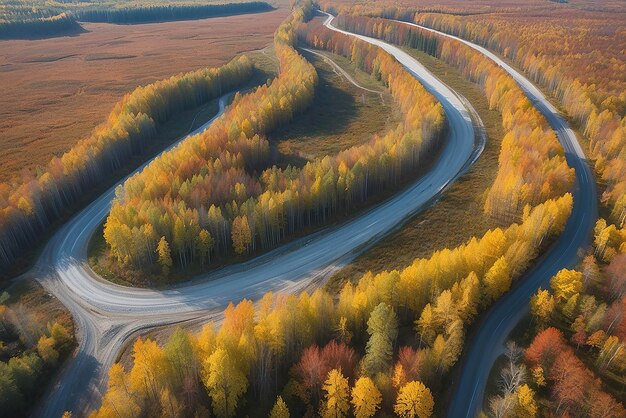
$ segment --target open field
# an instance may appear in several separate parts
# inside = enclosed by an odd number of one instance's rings
[[[30,41],[0,41],[0,66],[2,94],[0,100],[0,181],[6,181],[25,168],[32,169],[47,162],[52,155],[58,155],[85,136],[109,114],[113,105],[122,95],[138,86],[179,73],[203,67],[221,65],[240,53],[261,48],[271,42],[275,28],[288,12],[282,8],[262,15],[245,15],[204,20],[127,26],[100,24],[84,24],[88,32],[79,36]]]
[[[309,110],[295,118],[293,122],[278,129],[270,135],[270,139],[277,147],[281,154],[287,156],[287,162],[297,163],[298,158],[309,160],[327,155],[335,154],[344,149],[361,144],[371,138],[373,134],[382,134],[400,120],[400,113],[392,98],[383,85],[357,69],[345,58],[332,54],[326,55],[350,73],[361,86],[383,92],[382,95],[362,90],[352,84],[343,76],[333,71],[333,67],[318,56],[304,51],[304,56],[314,64],[320,78],[317,88],[315,98]]]
[[[401,229],[382,240],[348,266],[333,275],[327,284],[328,289],[339,289],[346,280],[357,280],[368,271],[375,273],[387,270],[404,268],[417,257],[429,257],[435,250],[456,247],[472,237],[482,235],[485,231],[498,225],[483,214],[484,193],[492,183],[497,171],[499,150],[503,134],[500,114],[495,110],[490,110],[486,99],[479,87],[464,79],[457,69],[420,51],[407,50],[440,79],[471,102],[483,121],[487,135],[487,144],[481,157],[470,171],[455,182],[446,192],[436,205],[414,218]]]

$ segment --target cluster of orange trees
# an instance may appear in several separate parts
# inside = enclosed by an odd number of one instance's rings
[[[626,410],[620,402],[611,394],[604,390],[601,383],[592,370],[587,367],[579,358],[572,347],[568,344],[560,331],[552,327],[544,330],[539,333],[525,352],[525,360],[532,372],[533,382],[540,390],[549,388],[549,409],[557,414],[567,414],[574,416],[620,417],[626,415]],[[545,403],[537,402],[537,410],[545,409]],[[604,349],[600,348],[601,354],[606,354]]]
[[[213,414],[227,418],[245,410],[245,402],[270,409],[267,400],[280,396],[270,416],[300,416],[306,412],[332,416],[344,416],[352,410],[356,416],[369,417],[382,408],[402,415],[417,407],[423,416],[431,416],[434,402],[430,388],[440,389],[445,375],[461,354],[466,325],[483,309],[505,292],[536,254],[543,238],[560,232],[570,212],[572,201],[570,194],[556,200],[549,200],[528,212],[521,224],[514,224],[504,230],[496,229],[457,248],[438,251],[429,259],[419,259],[403,270],[364,275],[356,284],[347,283],[337,298],[322,290],[298,295],[266,294],[256,306],[247,300],[228,307],[219,329],[209,322],[197,336],[178,329],[162,348],[153,340],[137,339],[133,351],[134,364],[128,372],[118,363],[110,370],[108,389],[96,417],[110,416],[123,409],[129,417],[168,411],[173,416],[204,414],[210,405],[202,400],[208,396]],[[399,347],[398,329],[415,328],[415,338],[403,337],[417,346]]]
[[[611,221],[622,227],[626,219],[626,66],[620,55],[626,46],[623,35],[624,25],[619,13],[579,12],[571,10],[548,18],[544,16],[521,16],[514,26],[508,16],[482,17],[462,17],[439,14],[419,14],[415,16],[416,23],[451,33],[481,44],[515,62],[535,81],[558,97],[565,111],[578,122],[589,141],[588,154],[595,162],[596,171],[607,186],[603,198],[611,211]]]
[[[496,109],[502,114],[502,124],[505,134],[501,148],[498,175],[488,193],[484,211],[500,220],[509,221],[518,217],[526,204],[535,205],[550,198],[561,195],[572,187],[574,172],[567,164],[555,134],[545,119],[531,103],[513,79],[496,64],[471,48],[459,42],[424,31],[381,18],[371,18],[344,14],[337,17],[338,24],[351,31],[383,39],[390,42],[419,49],[442,60],[459,69],[466,79],[481,86],[491,108]]]
[[[128,94],[116,105],[105,123],[97,127],[89,137],[79,142],[62,156],[53,158],[46,167],[35,173],[28,173],[15,184],[0,183],[0,265],[8,266],[26,249],[30,248],[50,227],[72,208],[97,185],[110,179],[111,174],[125,165],[135,156],[140,155],[154,134],[159,124],[164,122],[178,112],[204,103],[248,81],[252,73],[253,65],[247,58],[238,58],[219,68],[208,68],[176,76],[139,88]]]
[[[193,263],[204,264],[213,257],[270,248],[299,229],[324,222],[333,215],[347,213],[357,204],[364,202],[372,195],[398,185],[417,170],[437,144],[445,124],[443,110],[440,104],[390,56],[363,43],[337,37],[344,47],[342,53],[355,59],[359,54],[358,64],[385,82],[404,115],[403,122],[382,136],[375,136],[362,144],[309,162],[302,167],[267,167],[271,163],[268,142],[262,135],[305,108],[312,98],[317,77],[315,69],[294,50],[298,26],[303,24],[311,6],[305,6],[279,27],[275,35],[275,49],[280,62],[280,75],[268,85],[262,86],[252,93],[237,97],[230,109],[204,133],[188,139],[174,150],[159,157],[141,173],[129,179],[119,191],[105,226],[104,235],[114,257],[123,265],[146,268],[160,264],[165,272],[174,263],[183,269]]]
[[[492,414],[500,416],[507,416],[514,412],[520,402],[520,394],[525,398],[522,402],[534,413],[523,416],[533,416],[551,414],[567,414],[573,416],[596,416],[617,417],[626,415],[626,409],[617,399],[623,398],[623,377],[626,372],[626,254],[605,254],[596,246],[596,254],[585,257],[578,270],[561,269],[551,280],[549,290],[540,289],[531,299],[530,306],[536,333],[524,355],[503,368],[501,378],[506,384],[500,385],[501,393],[492,397],[489,403]],[[596,234],[603,233],[600,226]]]

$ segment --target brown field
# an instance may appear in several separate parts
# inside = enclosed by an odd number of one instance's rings
[[[88,33],[76,36],[30,41],[0,41],[0,167],[0,181],[6,181],[25,168],[33,168],[47,163],[51,156],[60,154],[89,133],[96,125],[103,121],[122,95],[138,86],[182,72],[208,66],[219,66],[238,54],[262,48],[271,42],[274,30],[289,12],[285,7],[272,12],[192,21],[136,25],[83,24]]]

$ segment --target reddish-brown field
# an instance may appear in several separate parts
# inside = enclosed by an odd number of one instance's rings
[[[274,30],[289,12],[285,7],[272,12],[192,21],[137,25],[83,24],[89,32],[76,36],[30,41],[0,41],[0,177],[0,181],[6,181],[23,169],[45,164],[53,154],[60,154],[89,133],[93,127],[102,122],[122,95],[136,87],[168,76],[202,67],[222,65],[237,54],[262,48],[271,42]]]

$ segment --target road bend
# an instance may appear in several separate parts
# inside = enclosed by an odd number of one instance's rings
[[[498,301],[484,314],[473,337],[467,341],[461,361],[461,371],[459,380],[454,383],[455,391],[448,409],[449,418],[475,417],[483,407],[484,393],[490,371],[498,357],[503,353],[504,345],[515,326],[528,314],[530,297],[541,287],[548,289],[550,278],[561,269],[573,267],[579,262],[584,249],[588,248],[598,214],[598,198],[593,173],[575,134],[566,121],[538,88],[528,79],[492,52],[480,46],[458,37],[409,22],[395,21],[399,23],[416,27],[461,42],[488,57],[513,77],[532,103],[544,116],[557,135],[560,142],[564,149],[568,164],[575,169],[576,177],[573,193],[574,200],[572,213],[567,223],[564,231],[546,253],[542,255],[531,270],[520,279],[508,293]]]
[[[75,216],[50,240],[32,271],[33,275],[70,310],[76,322],[79,345],[77,353],[64,370],[55,387],[36,412],[38,416],[58,417],[67,409],[80,416],[97,407],[106,384],[106,373],[127,340],[150,328],[209,318],[218,319],[229,301],[237,302],[245,298],[256,301],[267,291],[296,292],[318,286],[333,273],[343,267],[385,235],[397,229],[413,215],[435,203],[447,187],[475,162],[484,148],[485,138],[482,122],[467,100],[453,91],[430,73],[416,60],[396,47],[374,39],[363,39],[379,46],[396,57],[442,104],[449,127],[446,141],[437,160],[426,174],[386,201],[358,214],[355,218],[286,244],[248,261],[203,274],[184,284],[161,290],[142,289],[120,286],[101,279],[88,267],[87,250],[90,238],[109,212],[114,194],[113,187]],[[224,111],[227,98],[221,98],[219,117]],[[210,121],[200,129],[206,129]]]

